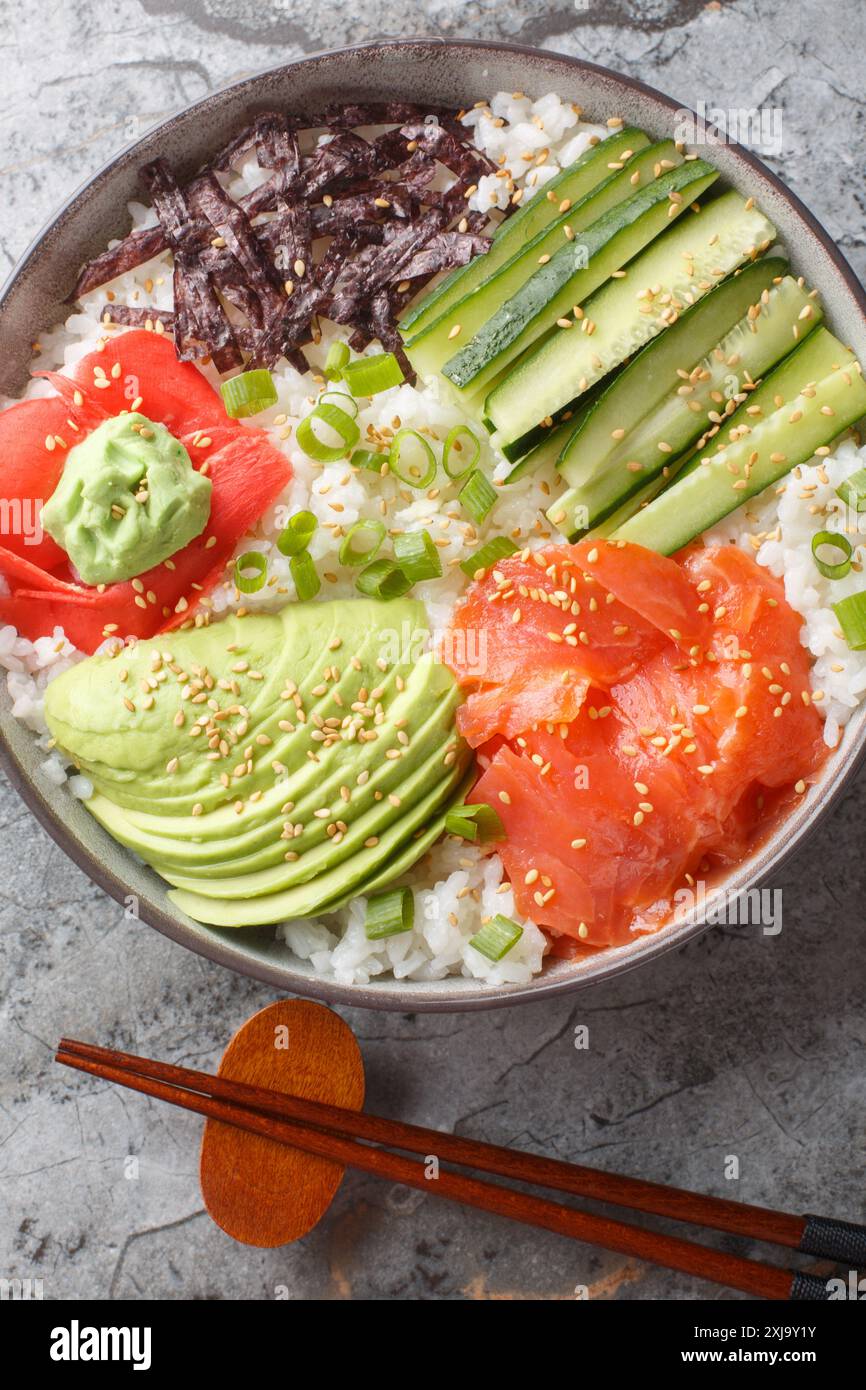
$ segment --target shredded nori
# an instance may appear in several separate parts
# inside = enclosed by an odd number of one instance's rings
[[[398,357],[408,378],[413,377],[396,326],[399,313],[432,276],[487,252],[490,238],[480,235],[488,216],[465,210],[474,185],[496,168],[471,142],[471,134],[449,111],[427,111],[407,101],[347,104],[301,122],[278,111],[261,111],[183,188],[166,161],[158,159],[140,171],[158,218],[158,226],[134,232],[84,266],[73,294],[77,299],[170,248],[174,263],[174,312],[107,302],[102,313],[106,324],[152,327],[173,336],[180,360],[211,358],[221,372],[240,366],[272,366],[283,356],[301,371],[308,366],[301,348],[317,339],[319,315],[351,327],[350,345],[358,351],[375,338]],[[269,177],[239,200],[227,192],[232,168],[251,154]],[[302,156],[299,136],[302,130],[322,132],[312,153]],[[454,177],[446,191],[432,187],[439,165]],[[390,127],[367,140],[354,127]],[[315,254],[321,239],[330,238],[321,254]]]

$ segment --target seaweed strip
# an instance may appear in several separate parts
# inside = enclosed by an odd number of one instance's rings
[[[260,112],[182,191],[165,161],[158,160],[142,171],[161,225],[134,233],[84,268],[75,290],[78,296],[169,248],[174,256],[175,314],[112,304],[104,309],[118,323],[160,322],[164,332],[173,332],[181,360],[210,354],[221,371],[241,363],[241,348],[250,355],[250,365],[272,365],[282,354],[302,371],[307,363],[299,347],[314,337],[317,314],[351,326],[351,346],[361,348],[375,336],[399,357],[407,376],[412,376],[395,326],[398,313],[430,277],[487,251],[489,240],[477,234],[489,219],[485,214],[467,212],[465,203],[473,183],[496,167],[472,145],[470,135],[449,112],[425,112],[412,102],[355,103],[326,113],[321,121],[332,137],[302,158],[296,121],[275,111]],[[216,177],[252,149],[270,178],[237,201],[231,197]],[[439,163],[453,173],[454,183],[444,192],[431,187]],[[351,127],[378,124],[394,127],[368,141]],[[320,237],[332,238],[318,266],[313,262],[313,242]],[[230,321],[220,297],[243,314],[245,325]],[[274,215],[253,223],[264,212]]]
[[[440,271],[467,264],[475,256],[485,254],[491,244],[488,238],[457,231],[445,231],[437,234],[402,267],[396,278],[410,280],[424,276],[429,277]]]
[[[156,160],[142,170],[142,178],[150,193],[156,211],[174,255],[174,296],[176,349],[179,360],[193,360],[209,352],[220,372],[241,364],[242,358],[224,310],[210,282],[209,275],[197,248],[205,232],[200,220],[196,218],[166,161]]]
[[[156,327],[157,323],[162,325],[162,331],[174,333],[175,316],[173,312],[150,307],[125,305],[106,301],[100,313],[100,321],[107,326],[139,327],[159,331]]]

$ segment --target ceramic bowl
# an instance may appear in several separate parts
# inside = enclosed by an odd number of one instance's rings
[[[596,120],[616,114],[660,139],[674,135],[684,115],[680,103],[637,81],[574,58],[504,44],[417,39],[376,44],[317,55],[249,78],[182,110],[114,158],[73,195],[31,245],[0,296],[0,329],[4,350],[0,367],[0,392],[16,393],[24,389],[33,339],[69,313],[65,302],[81,263],[128,230],[127,201],[140,195],[137,172],[141,164],[162,154],[188,177],[257,110],[276,107],[302,113],[334,101],[395,98],[458,108],[502,89],[543,94],[552,90],[580,104]],[[94,881],[120,902],[135,896],[140,917],[170,938],[216,962],[287,992],[372,1008],[441,1011],[499,1007],[568,992],[642,964],[698,935],[706,927],[692,916],[634,943],[574,962],[552,962],[529,985],[492,990],[473,980],[450,978],[435,983],[384,981],[346,988],[320,978],[273,938],[273,929],[232,931],[208,928],[191,921],[171,907],[162,881],[107,835],[65,788],[52,788],[36,770],[43,757],[28,732],[11,715],[4,683],[0,696],[0,755],[13,784],[52,837]],[[831,328],[866,361],[866,296],[848,264],[816,218],[754,155],[734,143],[716,144],[708,154],[729,185],[754,198],[775,224],[797,271],[820,292]],[[865,704],[851,721],[841,747],[825,764],[818,787],[720,887],[734,892],[754,887],[795,854],[814,822],[830,813],[866,746]]]

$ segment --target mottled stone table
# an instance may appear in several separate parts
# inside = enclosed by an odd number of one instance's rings
[[[196,1178],[198,1121],[115,1089],[77,1084],[51,1064],[51,1044],[65,1031],[210,1068],[234,1027],[272,997],[270,991],[204,962],[130,921],[64,857],[8,788],[0,788],[0,950],[3,984],[0,1090],[0,1275],[42,1278],[46,1298],[571,1298],[580,1284],[597,1296],[626,1299],[719,1297],[717,1290],[358,1177],[348,1176],[326,1220],[303,1242],[281,1251],[258,1252],[233,1245],[203,1214]],[[866,949],[861,875],[866,786],[862,779],[783,877],[785,928],[775,939],[744,928],[718,928],[675,956],[568,1001],[482,1015],[428,1017],[346,1012],[364,1044],[371,1107],[426,1123],[751,1200],[861,1219],[866,1057]],[[60,199],[127,140],[172,110],[243,74],[322,47],[422,31],[535,43],[615,66],[695,105],[781,108],[782,153],[771,160],[823,220],[862,274],[866,268],[862,160],[866,11],[861,0],[745,0],[712,8],[697,0],[469,0],[313,4],[308,0],[117,0],[2,2],[0,266],[5,274]],[[589,1050],[574,1048],[574,1029],[588,1024]],[[731,1155],[739,1158],[739,1180],[724,1176]]]

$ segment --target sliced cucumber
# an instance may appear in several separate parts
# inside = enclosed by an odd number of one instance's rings
[[[797,346],[794,331],[802,338],[817,325],[822,315],[820,307],[792,277],[786,276],[777,283],[760,287],[758,300],[753,297],[747,312],[708,354],[693,365],[691,357],[681,358],[681,371],[690,366],[688,383],[673,375],[674,387],[621,443],[615,443],[598,466],[587,452],[578,453],[568,444],[559,470],[576,484],[548,514],[570,539],[593,527],[708,430],[716,434],[724,417],[746,398],[744,383],[759,379]],[[701,310],[710,308],[714,299],[763,267],[761,262],[719,287],[690,310],[677,324],[647,346],[633,365],[663,346]],[[582,525],[576,526],[571,519],[572,510]],[[781,262],[766,262],[774,269]]]
[[[535,450],[539,444],[549,439],[552,430],[556,430],[561,425],[568,425],[570,428],[558,434],[560,454],[575,427],[592,406],[606,383],[601,381],[597,386],[572,402],[561,412],[536,426],[527,434],[515,441],[504,446],[501,451],[509,461],[516,463]]]
[[[684,455],[671,463],[664,466],[662,471],[645,484],[639,491],[632,494],[611,514],[588,532],[588,538],[593,539],[610,537],[635,515],[645,508],[665,489],[674,481],[692,457],[693,451],[689,451]]]
[[[489,251],[450,274],[406,312],[399,327],[404,336],[417,334],[519,251],[558,215],[560,202],[567,199],[574,203],[609,176],[611,164],[627,158],[651,142],[643,131],[630,127],[610,136],[589,148],[572,164],[544,185],[542,190],[508,217],[494,233]]]
[[[597,219],[535,271],[484,324],[471,341],[444,364],[442,372],[467,401],[478,397],[504,368],[542,335],[553,329],[557,341],[565,330],[555,326],[652,240],[718,178],[718,171],[699,159],[668,171]],[[570,396],[564,396],[552,410],[534,411],[529,404],[527,429],[563,405]],[[573,337],[579,331],[571,318]],[[519,430],[511,438],[527,431]]]
[[[866,385],[854,355],[823,328],[819,328],[775,370],[731,419],[725,431],[728,441],[714,453],[694,459],[670,487],[613,533],[613,538],[634,542],[670,555],[802,463],[866,413]]]
[[[553,413],[668,327],[681,309],[696,302],[727,274],[771,244],[776,231],[763,214],[733,190],[709,202],[695,215],[689,215],[630,263],[624,277],[613,279],[583,304],[584,323],[594,324],[594,330],[554,334],[524,357],[487,396],[485,415],[501,446],[525,433],[537,420]],[[685,164],[682,169],[696,168],[698,164]]]
[[[573,419],[568,419],[544,431],[538,443],[521,457],[504,480],[506,485],[511,484],[547,465],[555,463],[573,428]]]
[[[503,264],[497,267],[490,266],[488,256],[479,259],[478,265],[490,272],[464,296],[426,327],[406,338],[406,349],[415,370],[423,379],[434,376],[462,345],[467,344],[492,316],[515,295],[537,269],[573,238],[605,214],[631,197],[639,187],[651,182],[657,170],[667,170],[681,165],[684,160],[673,141],[664,141],[641,150],[629,159],[619,171],[613,172],[583,198],[553,220]]]
[[[575,430],[568,447],[563,453],[560,470],[566,481],[574,484],[600,469],[628,445],[634,429],[684,383],[679,373],[691,369],[720,342],[727,331],[743,317],[766,289],[787,272],[787,263],[779,257],[759,261],[720,284],[678,318],[666,331],[648,343],[614,379],[588,415]]]

